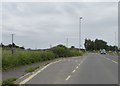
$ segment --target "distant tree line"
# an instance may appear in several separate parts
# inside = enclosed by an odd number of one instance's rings
[[[97,50],[97,51],[101,49],[104,49],[108,51],[113,51],[117,50],[118,52],[118,47],[116,46],[112,46],[107,44],[107,42],[102,40],[96,39],[94,40],[96,41],[94,41],[90,39],[85,39],[85,41],[84,45],[86,50],[89,51]]]
[[[12,44],[5,45],[2,43],[1,42],[0,47],[2,47],[3,49],[6,48],[12,48]],[[13,42],[13,47],[16,48],[25,49],[23,46],[21,47],[17,45],[14,43]]]

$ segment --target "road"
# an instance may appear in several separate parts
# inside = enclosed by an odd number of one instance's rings
[[[32,75],[26,79],[20,82],[20,84],[118,84],[118,57],[116,56],[105,55],[101,55],[96,53],[88,53],[88,54],[82,57],[77,57],[67,58],[53,63],[48,65],[44,68],[38,72]]]

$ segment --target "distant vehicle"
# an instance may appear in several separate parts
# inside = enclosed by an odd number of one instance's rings
[[[103,50],[100,50],[100,54],[106,54],[106,50],[105,49],[101,49]]]

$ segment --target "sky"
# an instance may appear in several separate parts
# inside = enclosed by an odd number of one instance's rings
[[[73,46],[78,47],[79,45],[79,19],[81,15],[83,18],[81,22],[81,47],[84,48],[84,39],[87,38],[94,40],[97,38],[97,39],[101,39],[109,43],[107,44],[110,45],[117,45],[118,38],[117,33],[118,35],[118,3],[116,2],[5,2],[3,3],[2,4],[2,17],[0,17],[0,20],[2,20],[2,31],[2,40],[0,40],[2,43],[7,44],[11,43],[11,34],[14,34],[14,43],[20,46],[24,46],[26,48],[41,48],[43,49],[51,47],[49,46],[54,46],[60,44],[62,44],[69,46],[67,47]],[[116,34],[116,43],[115,40],[115,32]],[[67,44],[67,37],[68,39],[68,45]]]

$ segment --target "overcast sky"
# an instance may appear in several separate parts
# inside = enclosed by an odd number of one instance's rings
[[[117,33],[116,36],[116,43],[118,38],[117,36],[118,32],[118,7],[117,2],[103,2],[105,3],[99,2],[93,2],[95,3],[89,2],[65,2],[57,2],[44,2],[46,3],[40,2],[20,2],[9,2],[5,3],[5,1],[2,6],[2,29],[2,43],[7,44],[11,43],[11,36],[10,34],[14,33],[14,42],[18,45],[23,46],[26,48],[49,48],[51,44],[53,46],[59,44],[65,44],[66,46],[66,40],[68,37],[68,43],[69,47],[72,46],[78,47],[79,43],[78,44],[79,18],[81,16],[83,17],[82,22],[82,47],[84,47],[84,40],[85,38],[89,38],[93,40],[97,38],[98,39],[102,39],[106,41],[111,45],[115,45],[115,32]]]

